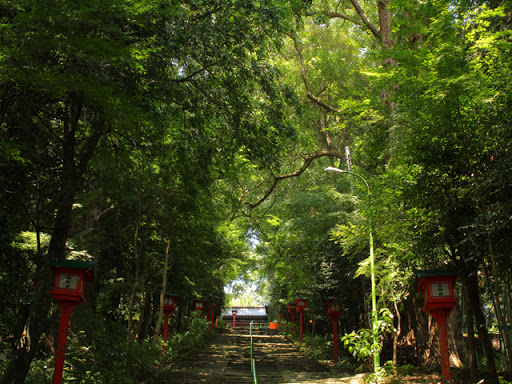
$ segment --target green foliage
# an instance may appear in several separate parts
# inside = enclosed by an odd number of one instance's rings
[[[379,311],[376,330],[363,328],[344,335],[341,339],[346,349],[357,359],[365,363],[369,371],[373,371],[372,361],[371,360],[375,354],[379,354],[382,350],[382,341],[385,335],[393,331],[393,317],[391,313],[388,309],[384,308]]]
[[[204,346],[207,340],[209,325],[205,319],[196,315],[193,315],[190,320],[189,328],[184,332],[173,335],[168,343],[168,355],[172,358],[177,358],[179,355],[191,353]]]
[[[318,360],[326,359],[326,357],[332,355],[332,338],[326,338],[328,337],[318,335],[312,336],[307,332],[303,337],[303,341],[305,345],[305,355],[313,359]]]
[[[66,360],[67,366],[64,375],[67,381],[81,383],[132,383],[151,374],[162,359],[162,351],[146,340],[130,344],[126,350],[126,338],[123,327],[111,321],[106,321],[99,316],[83,308],[77,307],[73,316],[71,325],[73,330],[79,330],[70,333],[68,340],[68,348]]]
[[[36,360],[32,363],[30,369],[26,378],[25,382],[31,384],[50,384],[52,381],[53,373],[53,369],[54,359],[51,357],[47,357]]]
[[[65,368],[63,378],[63,383],[81,383],[112,384],[116,383],[131,384],[147,379],[163,361],[164,357],[168,359],[178,358],[183,354],[190,353],[204,346],[208,336],[208,325],[205,319],[194,316],[190,319],[190,325],[186,331],[177,333],[170,338],[167,347],[167,354],[164,356],[160,345],[153,346],[149,339],[130,344],[127,351],[124,329],[113,322],[106,322],[97,315],[85,309],[78,307],[74,314],[68,339]],[[40,384],[50,383],[53,375],[54,359],[51,355],[45,358],[36,360],[32,365],[26,380],[27,383]]]

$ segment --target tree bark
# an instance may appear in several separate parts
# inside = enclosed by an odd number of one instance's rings
[[[510,338],[509,334],[505,329],[506,322],[504,314],[503,315],[501,304],[499,299],[501,274],[497,265],[490,236],[489,235],[488,242],[489,254],[491,262],[492,274],[485,272],[491,290],[495,312],[503,343],[503,348],[508,362],[508,366],[512,368],[512,351],[510,343]]]
[[[469,304],[474,315],[478,334],[483,347],[486,358],[488,371],[484,383],[487,384],[499,384],[499,380],[496,368],[495,359],[495,354],[489,334],[486,327],[485,316],[482,309],[480,299],[477,277],[476,273],[472,273],[467,276],[463,276],[462,280],[466,290]]]
[[[162,289],[160,294],[159,309],[158,315],[152,340],[152,344],[156,345],[157,340],[160,333],[160,329],[162,325],[162,320],[164,316],[164,299],[166,290],[167,280],[168,263],[169,257],[169,250],[171,242],[172,241],[168,240],[164,249],[164,266],[162,274]]]
[[[473,382],[478,382],[478,377],[477,356],[475,339],[474,334],[474,324],[473,313],[471,309],[471,306],[466,304],[465,307],[465,319],[468,336],[467,341],[467,345],[469,353],[469,365],[471,380]],[[465,296],[468,296],[467,288],[465,284],[463,284],[463,288],[465,292]]]

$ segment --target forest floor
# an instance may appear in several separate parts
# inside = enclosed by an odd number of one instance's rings
[[[238,328],[236,329],[227,329],[213,337],[208,346],[201,350],[178,359],[171,364],[165,365],[145,384],[197,384],[201,383],[216,384],[253,384],[253,378],[250,366],[250,338],[248,329]],[[345,372],[341,372],[326,362],[318,362],[307,357],[292,343],[279,333],[268,330],[257,330],[253,338],[254,349],[253,354],[255,360],[257,383],[262,384],[332,384],[336,383],[355,384],[363,384],[365,375]],[[439,374],[419,369],[412,369],[406,374],[395,377],[387,382],[406,384],[418,383],[433,384],[440,382]],[[453,376],[453,384],[466,384],[470,383],[468,376],[463,373],[454,371]]]

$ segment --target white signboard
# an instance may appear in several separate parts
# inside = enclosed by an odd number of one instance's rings
[[[431,293],[432,297],[447,297],[451,296],[450,287],[449,283],[447,282],[433,282],[431,286]]]

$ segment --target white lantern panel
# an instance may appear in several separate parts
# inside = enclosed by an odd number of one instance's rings
[[[59,277],[58,281],[58,285],[57,287],[61,289],[73,290],[77,290],[78,288],[79,280],[79,276],[74,274],[60,274]]]
[[[431,286],[431,291],[432,297],[446,297],[451,296],[449,283],[447,282],[433,282]]]

